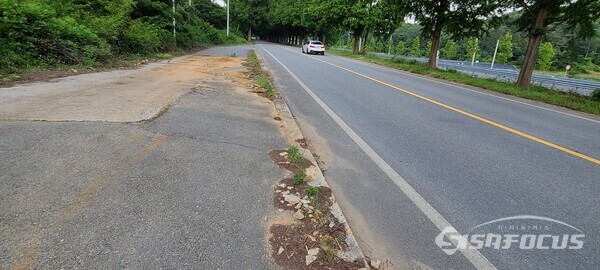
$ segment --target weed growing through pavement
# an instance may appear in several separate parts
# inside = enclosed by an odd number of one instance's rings
[[[237,57],[237,54],[235,52],[231,54],[230,53],[229,57]]]
[[[299,185],[303,183],[307,176],[306,171],[306,169],[300,169],[297,173],[293,175],[293,184],[295,185]]]
[[[296,166],[300,165],[305,162],[305,158],[304,157],[299,151],[298,147],[294,145],[292,146],[290,146],[287,151],[288,157],[292,165]]]
[[[332,237],[327,235],[322,235],[324,236],[321,236],[319,240],[320,240],[321,246],[323,249],[325,253],[325,257],[327,261],[329,261],[333,260],[334,256],[334,251]]]
[[[273,98],[275,95],[274,90],[268,79],[267,74],[262,68],[260,64],[260,62],[254,51],[252,51],[248,54],[247,61],[250,66],[255,72],[259,74],[255,79],[258,84],[264,89],[266,90],[266,96],[269,98]]]
[[[315,186],[311,186],[309,187],[308,187],[306,192],[309,198],[314,199],[318,195],[320,188],[320,187]]]

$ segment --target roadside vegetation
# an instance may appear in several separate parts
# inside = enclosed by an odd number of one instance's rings
[[[174,13],[170,0],[122,0],[114,1],[92,0],[88,1],[68,0],[61,1],[47,0],[0,0],[0,81],[19,79],[18,73],[47,69],[86,68],[109,67],[128,60],[134,62],[144,59],[160,59],[183,53],[190,50],[216,44],[238,44],[246,42],[244,37],[233,29],[228,37],[225,31],[225,9],[208,0],[194,0],[190,6],[188,1],[177,0]],[[173,25],[173,17],[176,21],[175,29]],[[176,37],[172,34],[176,29]]]
[[[258,83],[260,87],[264,89],[266,97],[270,99],[275,97],[275,95],[273,87],[269,81],[267,72],[263,70],[261,66],[260,61],[257,57],[256,53],[252,50],[247,57],[247,63],[250,69],[251,69],[252,77],[254,77],[256,82]]]
[[[530,86],[528,90],[521,88],[512,83],[498,81],[493,79],[479,78],[457,72],[452,70],[428,69],[426,64],[411,60],[407,60],[399,58],[387,58],[369,54],[361,55],[355,55],[351,52],[335,50],[330,50],[330,53],[338,55],[352,58],[392,68],[407,71],[413,73],[478,87],[506,94],[564,107],[596,115],[600,115],[600,90],[595,91],[591,97],[580,95],[576,93],[570,93],[551,90],[540,86]]]

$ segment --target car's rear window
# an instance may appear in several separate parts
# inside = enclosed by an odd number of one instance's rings
[[[322,45],[322,43],[318,41],[315,41],[311,42],[311,44]]]

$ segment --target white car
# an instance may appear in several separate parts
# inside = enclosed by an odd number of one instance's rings
[[[302,53],[313,54],[311,53],[324,55],[325,53],[325,47],[323,43],[319,41],[313,40],[308,40],[302,47]]]

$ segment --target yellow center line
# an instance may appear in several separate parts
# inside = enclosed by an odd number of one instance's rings
[[[360,73],[314,57],[306,56],[314,60],[319,61],[337,68],[351,73],[386,86],[399,91],[442,107],[472,118],[496,127],[517,135],[531,140],[569,154],[591,162],[600,165],[600,160],[590,156],[583,154],[571,149],[561,146],[526,133],[501,124],[477,115],[462,110],[443,103],[396,86],[371,77]]]

